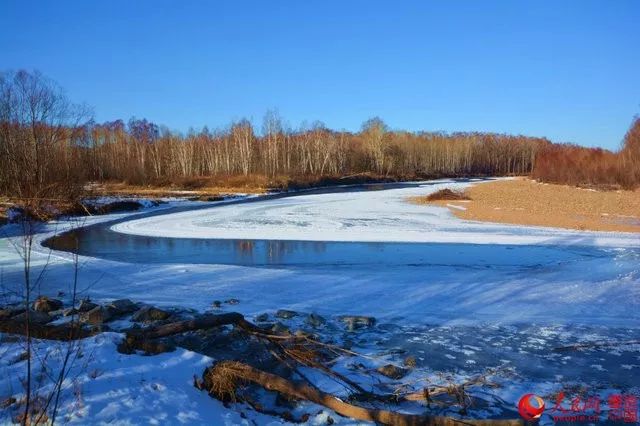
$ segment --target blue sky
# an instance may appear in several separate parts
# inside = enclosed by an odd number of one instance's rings
[[[356,130],[367,117],[380,116],[392,127],[412,130],[489,131],[545,136],[555,140],[616,149],[635,114],[640,113],[640,1],[419,1],[415,2],[339,1],[60,1],[0,0],[0,69],[38,69],[61,84],[72,99],[93,105],[97,121],[143,117],[177,130],[223,126],[244,116],[259,124],[266,110],[275,108],[294,127],[305,121],[322,120],[330,128]]]

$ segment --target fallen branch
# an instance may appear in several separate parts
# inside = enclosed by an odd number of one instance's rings
[[[174,335],[187,332],[211,328],[226,325],[238,325],[244,322],[244,317],[238,313],[226,313],[217,315],[203,315],[190,320],[186,320],[157,326],[140,329],[131,329],[127,331],[126,335],[128,339],[145,340],[155,339]]]
[[[252,382],[268,390],[278,392],[292,398],[309,401],[326,407],[341,415],[359,420],[402,426],[430,425],[437,426],[468,425],[523,425],[521,420],[461,420],[443,416],[438,416],[407,414],[386,410],[362,407],[347,403],[336,397],[305,384],[293,382],[276,375],[257,369],[246,364],[234,361],[224,361],[215,364],[204,371],[203,378],[204,388],[217,398],[223,400],[235,400],[235,393],[238,382]]]
[[[428,401],[433,397],[444,394],[454,394],[468,387],[486,384],[486,375],[480,375],[458,385],[454,384],[446,386],[426,387],[420,391],[398,396],[400,400],[407,401]]]
[[[126,337],[124,341],[118,345],[118,350],[122,353],[131,354],[137,350],[141,350],[148,354],[157,354],[174,350],[175,346],[173,344],[156,340],[158,339],[192,331],[208,329],[225,325],[234,325],[244,327],[254,326],[246,321],[242,315],[238,313],[227,313],[216,315],[203,315],[190,320],[186,320],[157,326],[138,329],[129,329],[126,333]]]

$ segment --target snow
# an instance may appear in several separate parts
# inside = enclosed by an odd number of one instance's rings
[[[373,369],[385,362],[401,363],[404,355],[415,355],[419,367],[405,380],[419,382],[441,380],[443,374],[457,382],[494,368],[503,371],[494,378],[503,387],[487,391],[493,402],[471,412],[480,418],[511,408],[523,393],[536,392],[553,406],[552,395],[566,385],[587,385],[602,396],[612,392],[637,392],[640,381],[640,345],[614,346],[606,349],[559,353],[552,349],[582,342],[640,340],[640,243],[636,234],[596,233],[461,221],[445,208],[408,204],[406,198],[448,187],[459,189],[467,184],[442,180],[411,188],[329,194],[311,194],[244,204],[215,203],[219,207],[140,218],[146,212],[188,206],[201,206],[202,202],[174,201],[137,212],[58,221],[43,226],[35,238],[37,243],[65,229],[131,217],[113,227],[117,232],[168,237],[325,241],[475,243],[483,246],[463,250],[457,245],[425,246],[426,262],[413,264],[403,261],[402,254],[371,254],[372,261],[359,264],[309,264],[254,266],[189,263],[118,261],[80,256],[80,292],[98,302],[123,297],[160,306],[178,306],[213,312],[212,301],[236,298],[241,303],[217,311],[238,311],[250,317],[286,308],[303,313],[288,323],[295,330],[307,313],[316,312],[335,325],[340,314],[374,315],[380,324],[371,330],[348,335],[356,350],[377,358],[363,363]],[[83,341],[90,363],[78,365],[78,382],[84,397],[81,409],[72,409],[72,394],[66,401],[68,420],[80,423],[251,424],[280,424],[275,418],[259,415],[241,405],[228,408],[192,387],[192,375],[199,375],[212,359],[183,349],[152,357],[118,354],[113,343],[122,337],[116,333],[105,333]],[[55,296],[60,289],[68,293],[73,271],[72,256],[65,252],[51,252],[37,244],[33,254],[34,276],[46,265],[41,293]],[[15,224],[0,228],[8,236],[0,239],[0,279],[4,288],[22,283],[22,263],[12,244],[19,240]],[[3,342],[0,349],[0,398],[19,393],[21,364],[9,364],[20,353],[21,345]],[[310,419],[311,424],[321,424],[328,414],[339,424],[352,423],[326,410]],[[40,351],[55,351],[55,346],[40,341]],[[349,360],[344,360],[335,367],[349,373]]]
[[[446,180],[424,182],[418,187],[392,189],[381,191],[365,191],[329,194],[312,194],[253,203],[177,213],[125,222],[114,225],[112,229],[117,232],[158,237],[242,239],[325,241],[396,242],[427,242],[481,244],[503,244],[588,245],[622,247],[640,247],[640,238],[635,234],[562,230],[554,228],[529,227],[456,220],[446,208],[424,205],[418,205],[408,202],[409,197],[425,195],[443,188],[458,190],[466,188],[471,183]]]
[[[251,425],[253,420],[262,424],[275,423],[271,417],[248,411],[241,418],[240,411],[226,409],[221,403],[193,386],[193,376],[201,377],[203,370],[213,362],[211,358],[183,349],[150,357],[136,354],[126,355],[116,352],[116,346],[123,338],[121,334],[108,332],[83,340],[78,352],[82,356],[73,363],[65,385],[75,392],[63,392],[60,406],[59,423],[86,424],[143,424],[160,425],[164,424],[207,425]],[[3,398],[8,397],[6,389],[13,389],[18,397],[26,361],[14,362],[25,349],[22,343],[3,342],[0,352],[0,391]],[[66,351],[66,344],[35,340],[33,350],[51,371],[57,371]],[[0,424],[8,421],[9,410],[0,411]],[[48,396],[52,389],[50,385],[40,389],[40,395]],[[339,424],[348,424],[352,422],[343,421]],[[311,420],[322,417],[318,415]],[[38,364],[36,372],[41,368]]]

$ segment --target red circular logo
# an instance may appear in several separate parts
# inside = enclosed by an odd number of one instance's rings
[[[521,397],[518,404],[518,409],[520,414],[524,419],[528,421],[535,420],[539,419],[544,411],[545,405],[543,399],[536,395],[531,393],[529,393]]]

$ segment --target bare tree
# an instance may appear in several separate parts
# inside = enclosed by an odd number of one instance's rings
[[[251,168],[253,156],[253,142],[254,138],[253,129],[250,122],[244,119],[233,125],[231,129],[231,133],[234,145],[237,147],[238,161],[242,174],[248,175]]]
[[[279,152],[283,137],[283,129],[282,120],[277,111],[273,110],[266,111],[263,121],[263,128],[262,130],[265,141],[264,167],[268,176],[274,176],[278,173],[280,166],[280,157]]]
[[[26,371],[24,413],[21,418],[22,424],[37,423],[31,411],[33,402],[32,357],[32,327],[31,308],[40,285],[46,266],[34,278],[32,270],[32,254],[35,233],[40,225],[36,219],[47,216],[53,205],[60,202],[76,202],[82,189],[82,168],[75,164],[74,154],[79,146],[79,139],[86,135],[83,125],[88,116],[88,111],[85,107],[72,104],[57,85],[37,72],[19,71],[15,73],[0,74],[0,151],[5,154],[0,161],[0,188],[14,200],[22,209],[21,223],[22,231],[19,241],[15,246],[23,261],[24,281],[21,294],[25,307],[24,332],[26,339]],[[59,394],[47,400],[45,410],[52,404],[57,409]],[[67,362],[58,378],[64,380]],[[62,382],[56,388],[61,391]]]
[[[366,121],[362,126],[362,133],[367,151],[372,158],[373,166],[376,172],[382,174],[385,170],[385,136],[388,130],[386,125],[380,118],[376,117]]]
[[[68,192],[71,181],[80,181],[81,170],[76,166],[71,169],[55,161],[57,157],[56,153],[70,148],[61,145],[73,141],[82,135],[83,126],[90,116],[89,111],[85,106],[71,103],[58,85],[37,72],[22,71],[0,74],[0,150],[6,154],[2,162],[3,170],[0,183],[5,191],[19,197],[27,198],[58,197],[54,183],[64,181]]]

